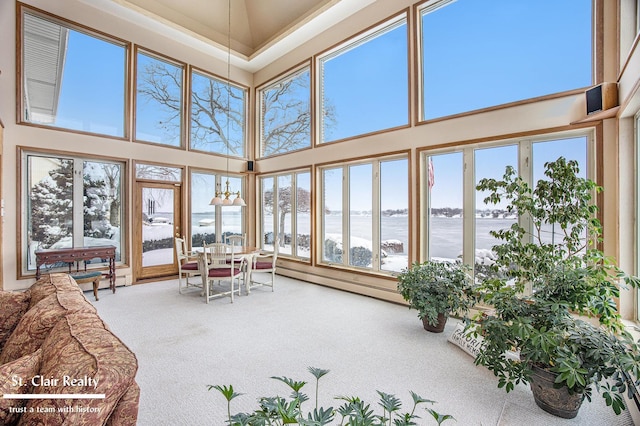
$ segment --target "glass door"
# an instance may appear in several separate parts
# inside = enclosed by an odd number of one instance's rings
[[[135,270],[136,280],[177,274],[177,262],[175,258],[174,238],[181,235],[181,220],[180,211],[181,189],[180,184],[170,183],[156,183],[138,182],[135,217],[139,218],[134,224],[135,248]]]

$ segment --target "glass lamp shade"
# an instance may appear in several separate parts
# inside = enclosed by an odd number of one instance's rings
[[[246,204],[244,200],[238,195],[233,201],[233,205],[236,206],[246,206]]]
[[[222,205],[223,203],[222,197],[216,196],[210,201],[210,205]]]
[[[228,206],[232,205],[232,201],[228,198],[226,198],[222,200],[222,205],[224,206]]]

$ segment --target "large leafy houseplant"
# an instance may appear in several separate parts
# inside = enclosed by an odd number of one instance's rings
[[[484,336],[484,344],[475,362],[489,368],[498,377],[499,385],[509,392],[518,383],[531,383],[538,406],[561,417],[575,417],[583,398],[590,399],[595,388],[618,415],[625,407],[623,394],[633,395],[640,372],[640,352],[637,344],[624,328],[615,302],[621,286],[638,286],[638,279],[625,274],[600,249],[602,230],[592,196],[601,190],[593,181],[580,177],[577,162],[560,158],[545,165],[545,177],[531,187],[511,167],[507,168],[502,180],[482,179],[477,186],[477,190],[488,191],[486,202],[495,204],[506,201],[508,210],[518,214],[519,220],[509,228],[490,232],[501,243],[492,247],[497,256],[491,273],[478,287],[482,300],[494,308],[483,315],[475,332]],[[556,411],[536,392],[535,381],[538,369],[551,374],[554,389],[565,389],[567,395],[577,400],[575,409],[565,411],[562,407]],[[512,350],[519,351],[519,361],[507,355]]]
[[[427,261],[422,263],[415,262],[410,268],[406,268],[399,274],[397,287],[399,292],[405,300],[409,302],[409,307],[418,311],[418,316],[423,322],[426,330],[441,332],[450,313],[466,314],[475,301],[473,297],[473,282],[466,266],[458,262]]]

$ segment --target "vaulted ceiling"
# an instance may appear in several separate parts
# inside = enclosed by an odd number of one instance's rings
[[[106,5],[113,9],[114,4],[136,14],[166,26],[170,30],[226,50],[230,42],[235,57],[241,62],[234,64],[253,71],[275,59],[301,43],[313,37],[348,16],[374,2],[376,0],[109,0],[93,3]]]

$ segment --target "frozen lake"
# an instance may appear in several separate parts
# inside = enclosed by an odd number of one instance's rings
[[[454,259],[459,257],[462,253],[463,240],[462,223],[463,219],[459,217],[432,217],[430,227],[430,257]],[[409,244],[409,235],[408,216],[382,216],[381,221],[381,241],[396,240],[402,242],[403,252],[389,255],[389,263],[385,269],[399,270],[406,266]],[[475,242],[477,251],[489,250],[498,242],[488,232],[493,229],[501,229],[511,226],[514,222],[515,218],[487,218],[477,217],[475,221],[476,229]],[[361,215],[355,215],[350,217],[351,238],[355,241],[372,241],[372,223],[371,216]],[[205,220],[213,218],[213,214],[209,213],[192,215],[192,235],[203,234],[214,234],[216,225]],[[153,239],[172,238],[172,223],[157,223],[150,226],[145,226],[145,238]],[[342,228],[342,215],[328,215],[324,217],[326,234],[341,234]],[[237,214],[226,214],[223,218],[223,229],[227,232],[241,232],[241,216]],[[310,235],[310,218],[307,214],[298,216],[297,231],[299,235]],[[265,215],[265,234],[273,231],[273,218]],[[285,231],[288,232],[291,228],[289,216],[285,222]],[[291,253],[290,247],[283,247],[282,254]],[[144,257],[152,256],[149,251]],[[207,224],[200,227],[200,223]]]

